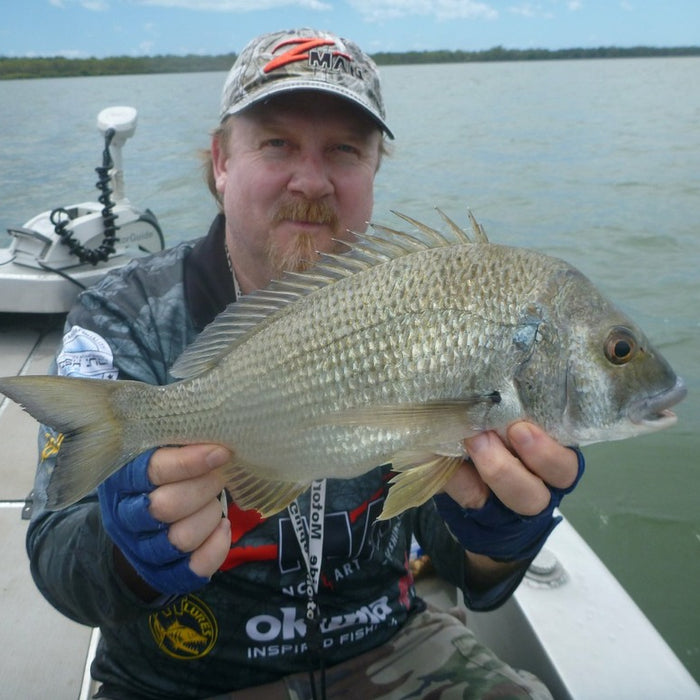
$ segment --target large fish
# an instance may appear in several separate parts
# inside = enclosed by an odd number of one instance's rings
[[[61,508],[75,502],[128,461],[151,446],[208,442],[232,448],[236,457],[227,474],[229,491],[238,504],[268,516],[283,509],[316,478],[352,478],[388,461],[396,472],[381,517],[390,517],[423,502],[443,487],[463,459],[461,440],[487,428],[501,430],[522,417],[535,422],[564,444],[580,444],[624,438],[669,426],[677,419],[668,409],[686,395],[683,383],[635,324],[607,301],[581,273],[564,262],[535,251],[491,244],[473,218],[474,240],[446,217],[450,229],[442,234],[404,216],[420,232],[410,235],[375,225],[375,233],[358,235],[349,254],[324,256],[310,272],[292,274],[228,307],[177,360],[170,373],[181,380],[163,387],[136,382],[29,376],[0,379],[0,390],[38,419],[64,434],[48,493],[48,507]]]

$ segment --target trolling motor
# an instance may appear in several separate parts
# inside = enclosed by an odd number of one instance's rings
[[[103,135],[105,143],[102,166],[96,168],[98,179],[96,186],[102,193],[97,200],[102,205],[101,216],[103,228],[102,241],[95,249],[80,242],[80,238],[76,234],[76,224],[71,228],[69,224],[82,215],[62,207],[52,210],[49,219],[54,226],[54,230],[71,252],[82,263],[96,264],[106,260],[115,253],[117,225],[117,216],[114,212],[114,203],[111,197],[113,191],[118,200],[124,200],[123,183],[123,173],[121,161],[121,150],[126,140],[134,134],[136,125],[137,111],[130,107],[114,107],[103,110],[98,116],[98,128]]]
[[[0,249],[0,311],[67,311],[79,290],[93,284],[109,270],[125,264],[131,258],[164,249],[163,235],[155,215],[148,209],[142,211],[132,206],[125,195],[122,162],[122,147],[135,131],[138,113],[133,107],[117,106],[103,109],[97,117],[97,126],[104,139],[102,165],[96,168],[98,176],[96,186],[100,193],[96,201],[58,207],[33,217],[22,226],[7,229],[12,241],[8,249]],[[17,308],[17,303],[3,294],[13,288],[32,283],[43,288],[43,307],[38,309],[30,299]],[[68,292],[59,288],[59,279],[76,287]],[[59,294],[60,301],[51,302],[49,296]],[[29,267],[50,275],[32,273]],[[32,296],[26,288],[22,294]]]
[[[122,146],[135,133],[138,112],[133,108],[117,106],[104,109],[98,114],[97,125],[105,141],[102,166],[97,168],[98,178],[96,186],[101,193],[97,202],[89,202],[57,208],[37,215],[20,228],[7,229],[12,237],[16,264],[50,270],[60,270],[82,264],[97,265],[129,247],[137,247],[150,252],[164,248],[163,236],[155,216],[150,210],[139,211],[130,204],[124,193],[124,182],[122,166]]]

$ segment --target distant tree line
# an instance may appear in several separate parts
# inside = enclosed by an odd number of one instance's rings
[[[181,56],[171,55],[134,57],[124,56],[101,58],[83,58],[47,57],[21,58],[0,56],[0,79],[18,79],[50,77],[98,76],[132,74],[225,71],[229,69],[236,57],[235,53],[214,56],[191,55]],[[487,50],[477,51],[458,51],[440,50],[436,51],[382,52],[373,54],[374,60],[380,65],[477,62],[583,59],[688,56],[700,56],[700,46],[661,48],[644,46],[625,48],[619,47],[575,48],[555,50],[541,49],[509,49],[497,46]]]
[[[26,58],[0,57],[0,79],[17,79],[53,77],[100,76],[132,74],[200,72],[213,71],[228,71],[235,59],[237,54],[231,54],[212,56],[191,55],[181,56],[171,55],[132,57],[122,56],[103,58],[80,58],[48,57]]]
[[[686,56],[700,56],[700,46],[690,47],[662,48],[640,46],[628,48],[617,47],[575,48],[553,50],[533,48],[529,49],[508,49],[501,46],[497,46],[490,49],[476,52],[438,50],[440,51],[416,51],[400,53],[377,53],[372,56],[378,65],[436,63],[478,62],[587,59]]]

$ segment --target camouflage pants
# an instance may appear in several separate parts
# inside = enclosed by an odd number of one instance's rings
[[[362,655],[327,669],[325,676],[327,700],[402,700],[415,699],[448,700],[453,699],[470,700],[532,698],[538,700],[551,699],[551,694],[539,680],[528,672],[514,670],[499,659],[490,650],[479,643],[461,619],[447,612],[425,611],[417,616],[390,642]],[[221,696],[217,700],[311,700],[312,694],[308,673],[290,675],[281,681]],[[315,674],[316,685],[320,687],[320,672]]]

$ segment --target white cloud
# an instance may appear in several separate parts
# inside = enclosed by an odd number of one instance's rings
[[[133,0],[134,4],[148,5],[166,7],[186,9],[228,12],[241,12],[267,10],[290,6],[295,6],[301,9],[321,11],[332,9],[332,5],[322,0]],[[99,11],[110,9],[109,0],[48,0],[49,4],[63,9],[69,4],[77,4],[88,10]]]
[[[67,8],[67,4],[77,4],[86,9],[92,11],[104,11],[109,9],[109,3],[105,0],[48,0],[50,5],[63,9]]]
[[[510,13],[522,16],[528,18],[539,18],[552,19],[555,15],[541,3],[521,2],[520,4],[511,6],[507,9]]]
[[[532,17],[536,15],[536,12],[532,5],[528,3],[524,3],[516,6],[511,6],[507,9],[510,13],[526,17]]]
[[[288,6],[297,6],[302,9],[321,11],[333,9],[331,4],[318,0],[135,0],[138,4],[187,9],[229,12],[242,12],[268,10]]]
[[[409,15],[431,15],[441,20],[458,19],[496,19],[499,13],[488,4],[477,0],[348,0],[349,4],[360,13],[365,21],[380,21],[398,18]]]
[[[562,5],[570,12],[576,12],[583,9],[584,3],[582,0],[566,0],[562,4],[559,0],[546,0],[541,2],[533,2],[523,1],[508,7],[508,12],[527,18],[533,18],[554,19],[556,11],[560,10]]]
[[[69,59],[73,59],[88,58],[89,56],[85,51],[76,49],[59,49],[51,52],[51,56],[58,56]],[[46,56],[46,53],[31,52],[25,55],[26,58]]]

